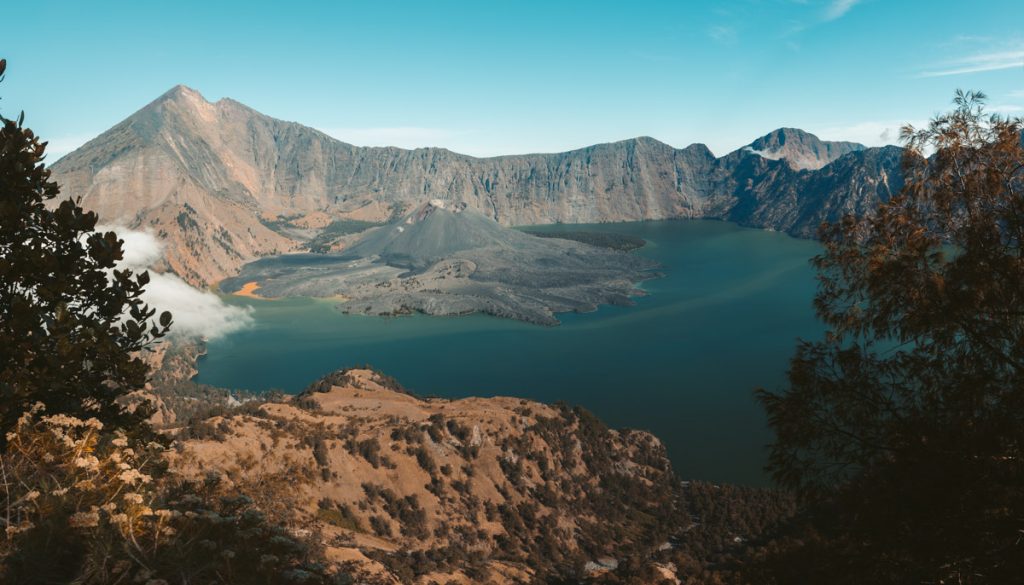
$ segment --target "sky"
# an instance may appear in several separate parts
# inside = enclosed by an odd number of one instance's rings
[[[476,156],[559,151],[646,135],[680,148],[700,141],[720,156],[780,127],[799,127],[824,138],[876,145],[895,142],[902,123],[924,124],[932,116],[947,109],[956,88],[983,90],[990,96],[990,110],[1024,116],[1024,3],[1019,0],[846,0],[618,1],[340,1],[271,3],[258,1],[90,2],[52,0],[5,5],[0,55],[8,60],[7,78],[0,86],[0,114],[11,117],[24,109],[28,126],[50,141],[50,161],[94,137],[179,83],[195,88],[211,101],[228,96],[273,117],[302,123],[356,145],[439,146]]]

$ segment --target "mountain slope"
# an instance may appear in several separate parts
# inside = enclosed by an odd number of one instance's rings
[[[816,171],[797,171],[784,161],[767,159],[757,155],[743,155],[731,169],[730,176],[722,181],[722,188],[731,192],[736,201],[724,218],[744,226],[768,228],[812,239],[823,221],[833,222],[848,214],[863,215],[870,213],[880,202],[886,201],[902,188],[902,176],[899,171],[902,152],[900,148],[890,146],[853,151]]]
[[[167,266],[193,284],[211,284],[236,273],[243,264],[261,256],[298,249],[330,221],[346,219],[382,221],[401,216],[424,201],[435,198],[474,209],[504,225],[599,222],[675,218],[738,218],[748,224],[806,235],[814,218],[828,216],[826,209],[844,208],[843,199],[850,191],[884,193],[862,181],[877,182],[879,169],[890,177],[899,170],[888,158],[857,158],[875,151],[850,143],[825,142],[798,130],[782,129],[754,142],[749,148],[718,158],[700,143],[679,150],[646,136],[562,153],[476,158],[441,149],[357,148],[300,124],[273,119],[228,98],[210,104],[196,91],[179,85],[91,142],[53,164],[53,173],[66,195],[82,197],[84,205],[99,212],[104,222],[151,229],[167,242]],[[842,161],[854,168],[844,175],[829,174],[826,169]]]
[[[206,102],[197,92],[178,86],[103,134],[58,161],[52,168],[65,196],[82,197],[82,206],[98,212],[103,222],[153,230],[165,243],[168,268],[194,284],[215,282],[253,257],[292,250],[298,243],[264,226],[260,220],[262,207],[246,186],[256,187],[263,179],[250,175],[247,165],[240,164],[231,146],[237,136],[221,123],[224,107]]]

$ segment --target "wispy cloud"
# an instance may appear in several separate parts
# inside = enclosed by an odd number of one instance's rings
[[[736,43],[738,39],[738,35],[735,27],[720,25],[711,27],[708,31],[708,36],[718,43],[725,45],[732,45]]]
[[[844,16],[855,6],[861,2],[861,0],[832,0],[829,4],[825,11],[824,18],[826,21],[830,21],[838,19]]]
[[[1008,104],[1000,104],[986,107],[987,110],[992,113],[1015,115],[1024,112],[1024,106]]]
[[[361,146],[392,146],[404,148],[415,148],[440,146],[461,133],[444,129],[424,127],[405,126],[401,127],[338,128],[321,128],[323,132],[339,140]]]
[[[1024,98],[1024,90],[1013,90],[1015,91],[1010,91],[1007,95],[1011,98]]]
[[[1024,69],[1024,48],[1015,50],[1004,50],[981,53],[950,61],[939,68],[921,73],[918,76],[924,78],[950,76],[1018,68]]]
[[[795,18],[790,20],[781,34],[783,38],[794,36],[827,23],[840,19],[849,13],[854,7],[863,2],[863,0],[827,0],[823,8],[820,2],[811,3],[803,0],[791,0],[794,4],[807,5],[802,14]]]
[[[915,127],[922,127],[927,125],[927,120],[898,121],[894,120],[884,120],[880,121],[868,121],[839,126],[815,128],[809,129],[812,133],[825,140],[840,140],[856,142],[869,146],[879,146],[899,144],[900,129],[908,122]]]
[[[994,39],[989,36],[978,35],[958,34],[953,37],[947,42],[942,44],[945,46],[957,46],[965,44],[991,44]]]

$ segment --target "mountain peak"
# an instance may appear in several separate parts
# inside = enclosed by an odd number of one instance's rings
[[[208,119],[214,107],[199,91],[182,84],[178,84],[168,90],[133,114],[125,120],[141,131],[144,128],[152,130],[163,125],[170,119],[195,118],[197,115]]]
[[[758,141],[773,142],[780,144],[784,144],[788,141],[820,141],[819,137],[813,134],[798,128],[783,127],[775,130],[758,139]]]
[[[159,102],[170,101],[191,100],[209,103],[199,91],[183,84],[178,84],[173,87],[160,96],[154,103]]]
[[[775,130],[759,138],[743,149],[750,152],[771,160],[786,160],[792,168],[799,170],[815,170],[823,167],[840,157],[851,152],[864,150],[865,146],[858,143],[838,141],[823,141],[813,134],[797,128],[784,127]]]

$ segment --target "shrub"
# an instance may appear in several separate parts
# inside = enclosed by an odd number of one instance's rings
[[[195,483],[166,473],[160,444],[132,444],[122,432],[103,433],[103,424],[95,419],[84,420],[64,415],[43,415],[39,405],[22,416],[8,438],[8,450],[0,459],[3,470],[0,509],[5,510],[0,537],[0,583],[80,583],[84,585],[124,582],[210,583],[317,584],[336,582],[316,561],[318,552],[288,533],[283,527],[269,523],[246,496],[226,493],[216,475]]]

